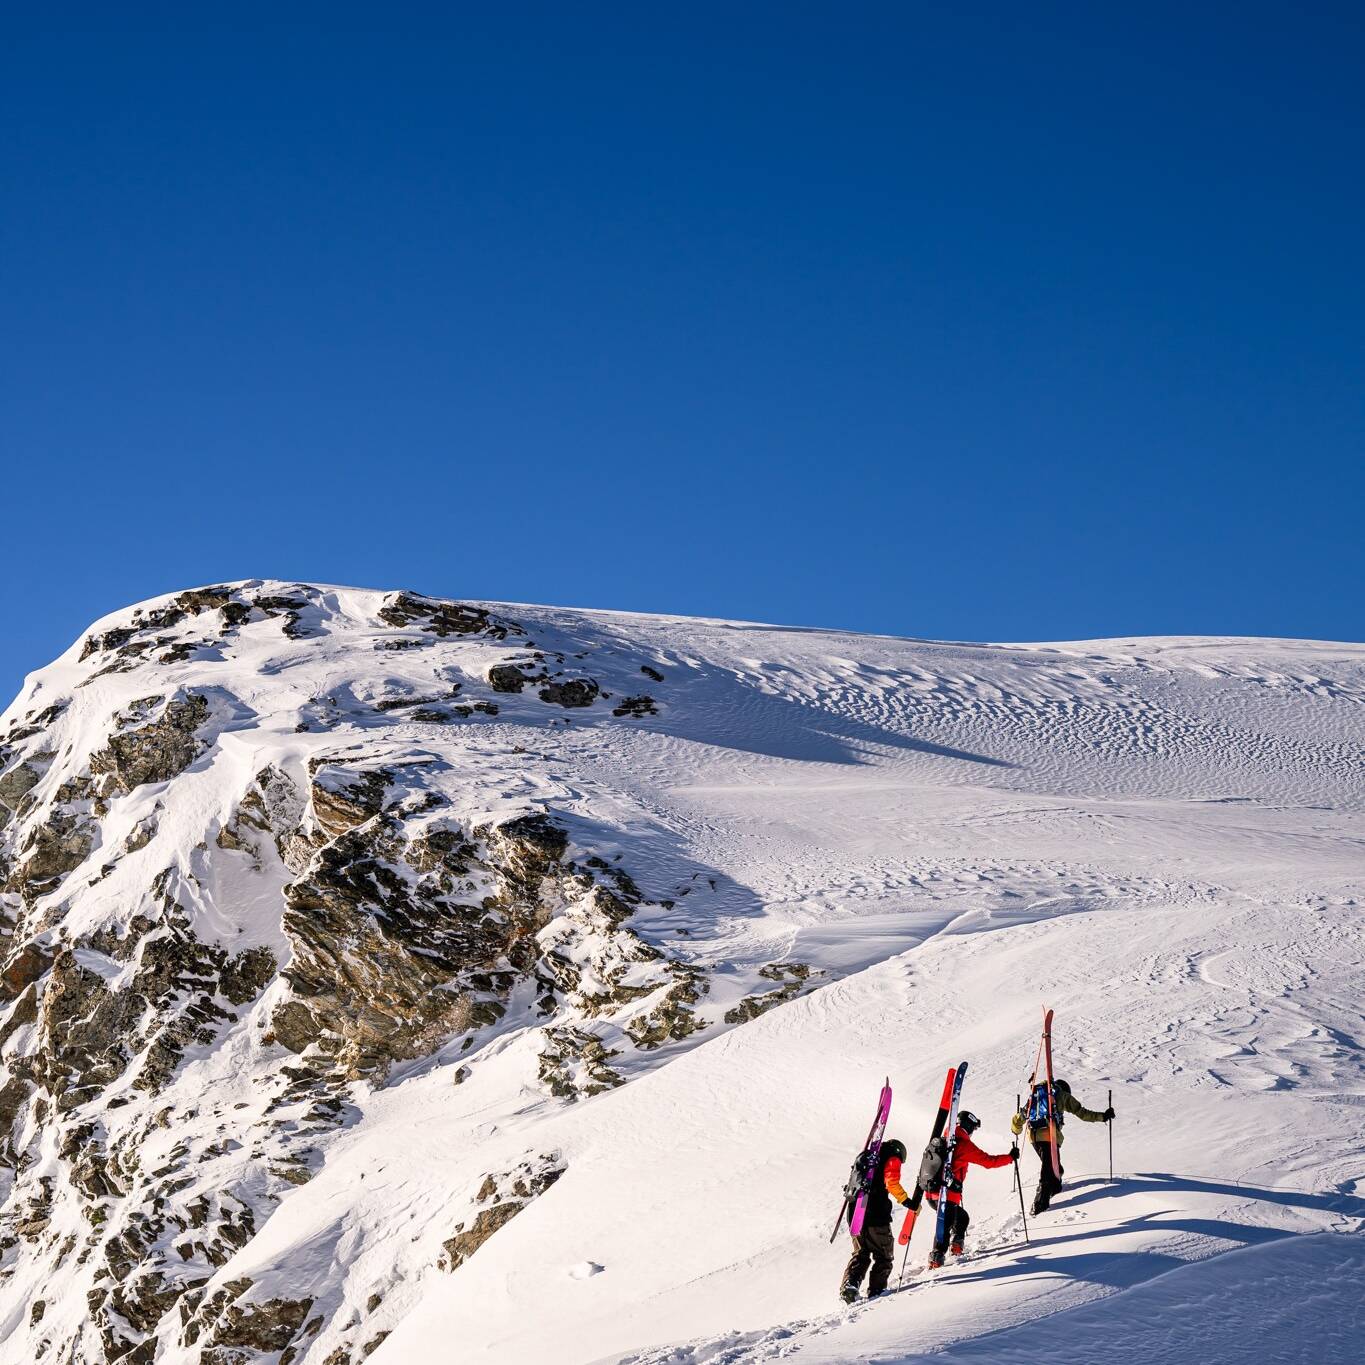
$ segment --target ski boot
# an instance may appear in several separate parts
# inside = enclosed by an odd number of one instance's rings
[[[964,1247],[962,1241],[957,1241],[952,1244],[949,1249],[952,1256],[956,1258],[962,1257],[964,1253]]]
[[[856,1286],[845,1284],[840,1288],[840,1297],[846,1304],[851,1304],[857,1301],[859,1292]]]
[[[942,1268],[944,1261],[943,1254],[935,1250],[930,1253],[927,1265],[928,1269],[933,1270]]]

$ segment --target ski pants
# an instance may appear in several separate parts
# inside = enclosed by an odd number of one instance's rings
[[[950,1245],[958,1245],[963,1242],[971,1218],[962,1204],[949,1202],[945,1212],[943,1237],[941,1241],[936,1238],[933,1251],[941,1258],[945,1255]]]
[[[868,1279],[868,1295],[876,1295],[885,1290],[894,1264],[895,1246],[891,1226],[870,1226],[865,1223],[860,1234],[852,1238],[853,1252],[844,1272],[842,1287],[858,1288],[871,1265],[871,1273]]]
[[[1040,1174],[1033,1207],[1034,1214],[1042,1212],[1049,1206],[1052,1197],[1062,1189],[1062,1180],[1053,1172],[1051,1146],[1047,1140],[1032,1143],[1040,1162]]]

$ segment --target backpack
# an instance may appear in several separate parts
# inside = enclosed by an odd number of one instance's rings
[[[947,1142],[942,1136],[934,1136],[924,1150],[917,1179],[918,1187],[926,1192],[938,1189],[947,1155]]]
[[[1030,1094],[1027,1115],[1027,1122],[1032,1129],[1045,1126],[1053,1120],[1053,1104],[1047,1083],[1043,1082],[1034,1086]]]
[[[871,1186],[877,1162],[877,1153],[869,1148],[861,1152],[852,1165],[849,1176],[843,1191],[846,1201],[853,1201]]]

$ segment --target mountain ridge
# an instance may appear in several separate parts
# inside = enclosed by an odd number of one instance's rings
[[[686,618],[487,603],[262,579],[169,593],[99,619],[0,716],[0,1063],[0,1321],[15,1349],[79,1360],[381,1362],[435,1349],[441,1283],[470,1286],[461,1303],[555,1206],[570,1204],[603,1161],[575,1112],[631,1112],[614,1095],[668,1095],[709,1056],[744,1055],[830,999],[895,978],[901,964],[1087,931],[1095,917],[1208,915],[1212,923],[1322,902],[1354,932],[1365,748],[1365,647],[1321,642],[1197,639],[982,646]],[[345,1208],[403,1152],[389,1125],[447,1128],[458,1154],[403,1178],[417,1231],[404,1242],[387,1211]],[[573,1309],[583,1353],[611,1341]],[[538,1358],[500,1338],[489,1359]]]

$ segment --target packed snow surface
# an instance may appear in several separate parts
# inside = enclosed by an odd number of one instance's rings
[[[1250,639],[1123,639],[1038,645],[957,644],[684,618],[492,605],[612,691],[648,691],[655,713],[613,717],[609,703],[571,712],[517,695],[460,726],[401,723],[382,742],[426,746],[468,816],[535,807],[554,812],[581,844],[626,867],[646,899],[631,925],[648,942],[707,973],[704,1029],[649,1054],[622,1057],[620,1087],[568,1103],[537,1084],[535,1020],[521,1016],[361,1087],[311,1179],[290,1192],[212,1283],[250,1276],[260,1293],[312,1297],[329,1315],[298,1361],[459,1362],[511,1365],[755,1365],[759,1362],[1031,1362],[1050,1355],[1115,1362],[1357,1361],[1365,1325],[1365,1052],[1365,645]],[[964,1197],[973,1219],[964,1260],[930,1274],[926,1214],[885,1298],[845,1307],[836,1297],[848,1236],[829,1241],[843,1181],[887,1075],[895,1092],[889,1129],[918,1161],[948,1065],[970,1062],[963,1103],[982,1117],[981,1146],[1006,1151],[1016,1094],[1026,1088],[1045,1005],[1055,1009],[1054,1064],[1086,1106],[1115,1106],[1112,1180],[1105,1125],[1067,1122],[1065,1191],[1024,1233],[1010,1170],[971,1170]],[[267,762],[296,763],[323,731],[372,744],[365,700],[474,672],[472,643],[456,637],[409,651],[380,649],[379,594],[319,589],[310,637],[286,642],[272,623],[245,627],[227,653],[166,666],[182,687],[220,686],[214,759],[181,777],[157,839],[198,841],[203,812]],[[529,1153],[554,1153],[565,1173],[452,1272],[438,1265],[459,1202]],[[272,882],[255,903],[214,893],[206,873],[199,920],[234,942],[283,948]],[[190,1060],[177,1083],[245,1104],[257,1066],[238,1034]],[[83,670],[76,649],[31,679],[13,714],[41,705]],[[782,965],[809,969],[787,999],[745,1023],[723,1021],[739,1001],[796,980]],[[129,679],[117,674],[82,686],[80,704],[96,712]],[[13,1329],[39,1286],[14,1294],[3,1299]],[[165,1332],[157,1360],[196,1360]],[[111,913],[129,868],[88,915]],[[1027,1148],[1021,1166],[1030,1199],[1038,1164]]]

